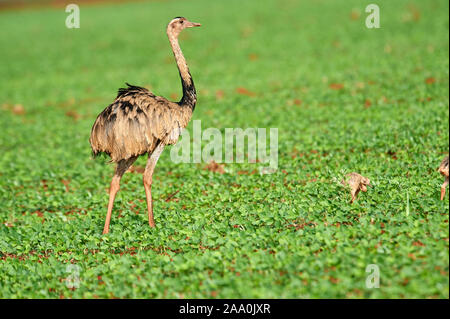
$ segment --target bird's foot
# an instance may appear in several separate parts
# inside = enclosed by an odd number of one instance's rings
[[[153,216],[153,215],[152,213],[149,217],[149,226],[152,228],[156,227],[155,226],[155,222]]]

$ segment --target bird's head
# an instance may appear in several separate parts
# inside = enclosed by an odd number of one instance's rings
[[[362,177],[361,182],[361,189],[363,192],[367,192],[367,186],[371,186],[370,181],[371,180],[365,177]]]
[[[181,31],[187,28],[196,27],[198,27],[202,25],[199,23],[190,22],[190,21],[183,17],[176,17],[170,21],[167,27],[167,33],[170,35],[178,36]]]

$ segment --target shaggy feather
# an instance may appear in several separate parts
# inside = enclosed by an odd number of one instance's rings
[[[120,88],[116,100],[99,114],[91,130],[90,144],[94,155],[104,152],[111,157],[112,162],[116,162],[147,153],[152,153],[159,141],[166,145],[176,144],[182,129],[186,127],[192,115],[192,108],[183,107],[162,97],[156,96],[145,88],[134,86],[127,84],[129,88]]]
[[[439,169],[438,169],[441,174],[448,177],[449,175],[449,156],[448,156],[444,158],[444,159],[441,163]]]

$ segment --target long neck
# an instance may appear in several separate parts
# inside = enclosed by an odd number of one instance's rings
[[[197,101],[195,88],[194,83],[185,59],[178,42],[178,37],[170,33],[168,33],[168,37],[173,51],[179,72],[181,80],[183,91],[183,96],[179,103],[181,106],[185,106],[190,107],[193,111]]]

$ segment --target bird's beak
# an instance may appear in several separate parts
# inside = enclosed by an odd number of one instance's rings
[[[202,25],[200,23],[190,22],[189,22],[187,26],[188,27],[199,27]]]

